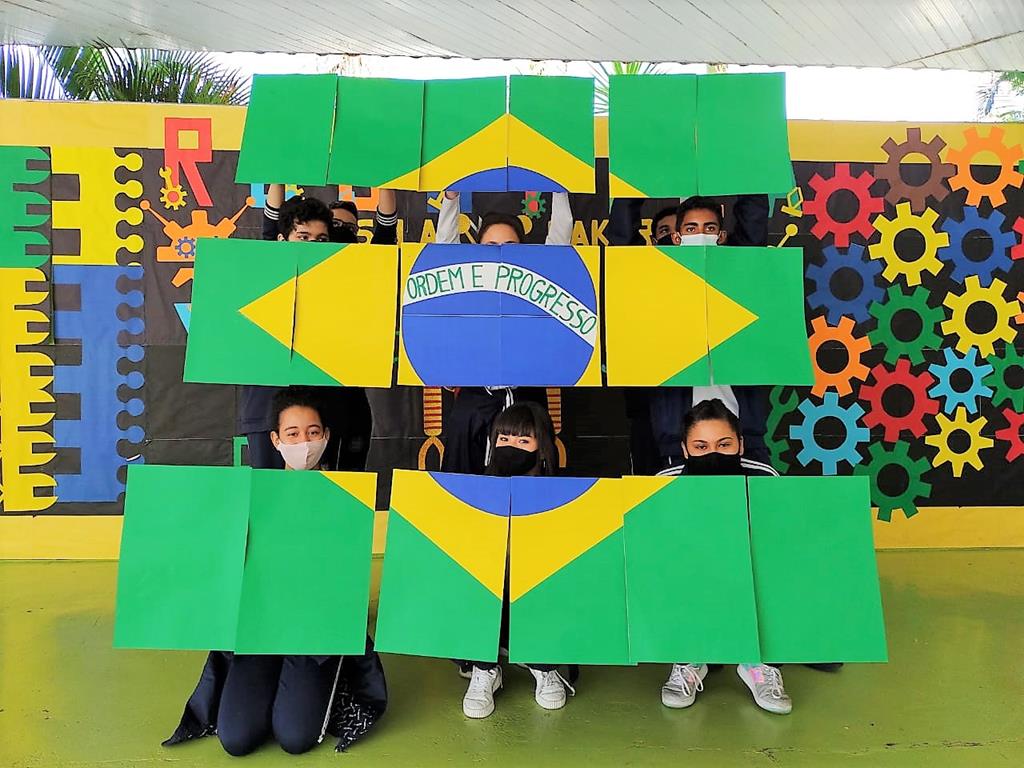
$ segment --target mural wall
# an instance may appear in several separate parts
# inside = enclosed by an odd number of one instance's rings
[[[808,334],[817,372],[813,389],[772,388],[769,445],[777,469],[794,474],[870,474],[879,546],[1024,545],[1024,440],[1024,340],[1019,340],[1024,298],[1024,125],[862,124],[791,122],[790,130],[797,186],[786,199],[774,200],[770,244],[802,246],[805,251]],[[196,239],[200,237],[259,237],[265,188],[233,183],[244,110],[226,107],[79,104],[5,101],[0,110],[0,557],[115,555],[127,463],[228,464],[244,461],[243,445],[234,436],[234,387],[181,383]],[[630,471],[629,428],[622,390],[547,389],[569,474],[613,476]],[[400,387],[376,394],[370,469],[438,468],[452,392]],[[462,195],[464,241],[473,239],[475,215],[496,209],[520,215],[533,242],[545,236],[551,196],[526,192]],[[607,245],[607,162],[599,157],[596,194],[572,196],[574,245]],[[398,195],[404,241],[432,241],[441,195],[406,192]],[[304,189],[328,201],[339,197],[356,201],[368,236],[376,201],[372,189]],[[606,124],[597,122],[598,155],[606,151]],[[647,201],[645,217],[671,201]],[[387,505],[387,486],[378,494],[378,509]]]

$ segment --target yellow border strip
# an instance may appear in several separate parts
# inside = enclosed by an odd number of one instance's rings
[[[41,101],[10,99],[0,101],[0,145],[27,146],[113,147],[135,149],[164,149],[164,121],[165,117],[212,118],[211,137],[213,150],[237,150],[240,146],[246,111],[244,107],[197,105],[82,102]]]
[[[874,536],[877,549],[979,548],[1009,548],[1024,547],[1024,515],[1018,507],[926,507],[908,520],[895,512],[892,522],[874,521]],[[122,516],[62,516],[58,515],[0,516],[0,560],[62,559],[71,560],[116,560],[118,556],[122,521]],[[387,512],[376,511],[372,552],[376,555],[383,553],[386,534]]]
[[[140,149],[152,148],[161,149],[164,145],[164,117],[211,117],[213,121],[212,141],[214,150],[237,150],[240,145],[246,111],[245,107],[196,105],[40,101],[11,99],[0,101],[0,145],[55,146],[95,146]],[[888,138],[904,141],[907,127],[920,127],[925,142],[938,133],[949,144],[959,147],[958,138],[973,125],[985,136],[994,124],[1005,131],[1004,144],[1024,144],[1024,123],[980,123],[873,122],[789,120],[791,156],[794,161],[884,162],[888,157],[881,148]],[[608,117],[595,117],[595,153],[597,157],[608,157]]]

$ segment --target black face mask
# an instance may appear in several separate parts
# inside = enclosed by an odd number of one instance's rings
[[[538,453],[524,450],[515,446],[501,446],[495,448],[492,453],[486,471],[487,475],[506,477],[526,475],[537,466],[538,458]]]
[[[655,241],[657,246],[671,246],[675,245],[673,238],[672,233],[668,233]]]
[[[358,242],[358,238],[357,233],[353,231],[350,227],[334,221],[330,229],[329,236],[330,242],[335,243],[354,243]]]
[[[741,455],[737,454],[725,454],[717,452],[711,452],[701,455],[687,458],[685,464],[685,475],[742,475]]]

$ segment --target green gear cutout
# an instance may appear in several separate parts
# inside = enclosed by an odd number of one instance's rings
[[[1007,345],[1002,355],[990,357],[987,361],[992,365],[993,371],[983,379],[983,383],[994,390],[991,400],[991,405],[998,407],[1008,400],[1012,405],[1015,412],[1024,412],[1024,388],[1011,388],[1007,382],[1006,377],[1007,370],[1014,366],[1024,367],[1024,355],[1011,345]]]
[[[774,386],[770,394],[770,409],[764,439],[770,454],[772,465],[784,474],[789,468],[789,463],[784,460],[783,456],[790,446],[788,439],[776,437],[776,433],[780,424],[786,416],[796,410],[800,400],[795,390],[785,386]],[[789,388],[788,397],[783,398],[783,393]]]
[[[929,496],[932,485],[922,480],[922,475],[932,467],[927,458],[910,459],[908,444],[899,441],[889,448],[880,443],[872,444],[869,448],[869,458],[867,462],[854,468],[854,474],[870,476],[872,501],[878,508],[877,519],[890,523],[893,511],[900,510],[907,519],[918,513],[916,499]],[[882,470],[893,464],[902,467],[907,474],[907,488],[899,495],[888,495],[882,491],[877,480]]]
[[[929,291],[922,287],[914,288],[909,294],[905,294],[900,286],[894,285],[887,290],[887,300],[883,303],[873,302],[868,311],[877,321],[877,328],[873,331],[869,331],[868,335],[873,344],[882,344],[885,350],[884,357],[885,361],[894,366],[901,356],[907,356],[914,365],[924,363],[924,349],[939,349],[942,343],[942,338],[935,330],[936,325],[945,320],[945,313],[941,307],[929,307],[928,300]],[[913,311],[921,320],[921,331],[915,339],[903,341],[896,337],[892,329],[892,324],[896,314],[902,310]]]
[[[539,219],[546,211],[546,202],[538,192],[527,192],[521,201],[522,209],[522,214],[532,219]]]

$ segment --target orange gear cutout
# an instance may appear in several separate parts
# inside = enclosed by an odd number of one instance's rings
[[[952,189],[967,189],[966,203],[978,207],[983,197],[987,197],[993,207],[998,207],[1006,202],[1004,191],[1008,186],[1020,187],[1024,180],[1024,176],[1016,170],[1015,166],[1024,155],[1024,150],[1019,144],[1008,148],[1003,142],[1005,131],[997,126],[993,126],[985,138],[980,137],[976,128],[972,127],[964,131],[965,145],[960,149],[948,149],[947,160],[956,164],[957,172],[948,180]],[[981,152],[991,152],[1000,159],[1000,173],[993,182],[983,183],[976,180],[971,171],[971,163]]]
[[[817,317],[812,320],[812,334],[809,340],[811,358],[814,364],[815,382],[811,393],[820,397],[831,387],[841,395],[851,394],[853,380],[865,381],[870,371],[861,361],[861,356],[871,348],[870,340],[866,337],[856,337],[853,333],[855,325],[853,319],[843,316],[837,326],[828,326],[825,317]],[[839,343],[847,352],[847,364],[839,371],[831,373],[822,370],[818,363],[817,356],[819,349],[828,341]]]

